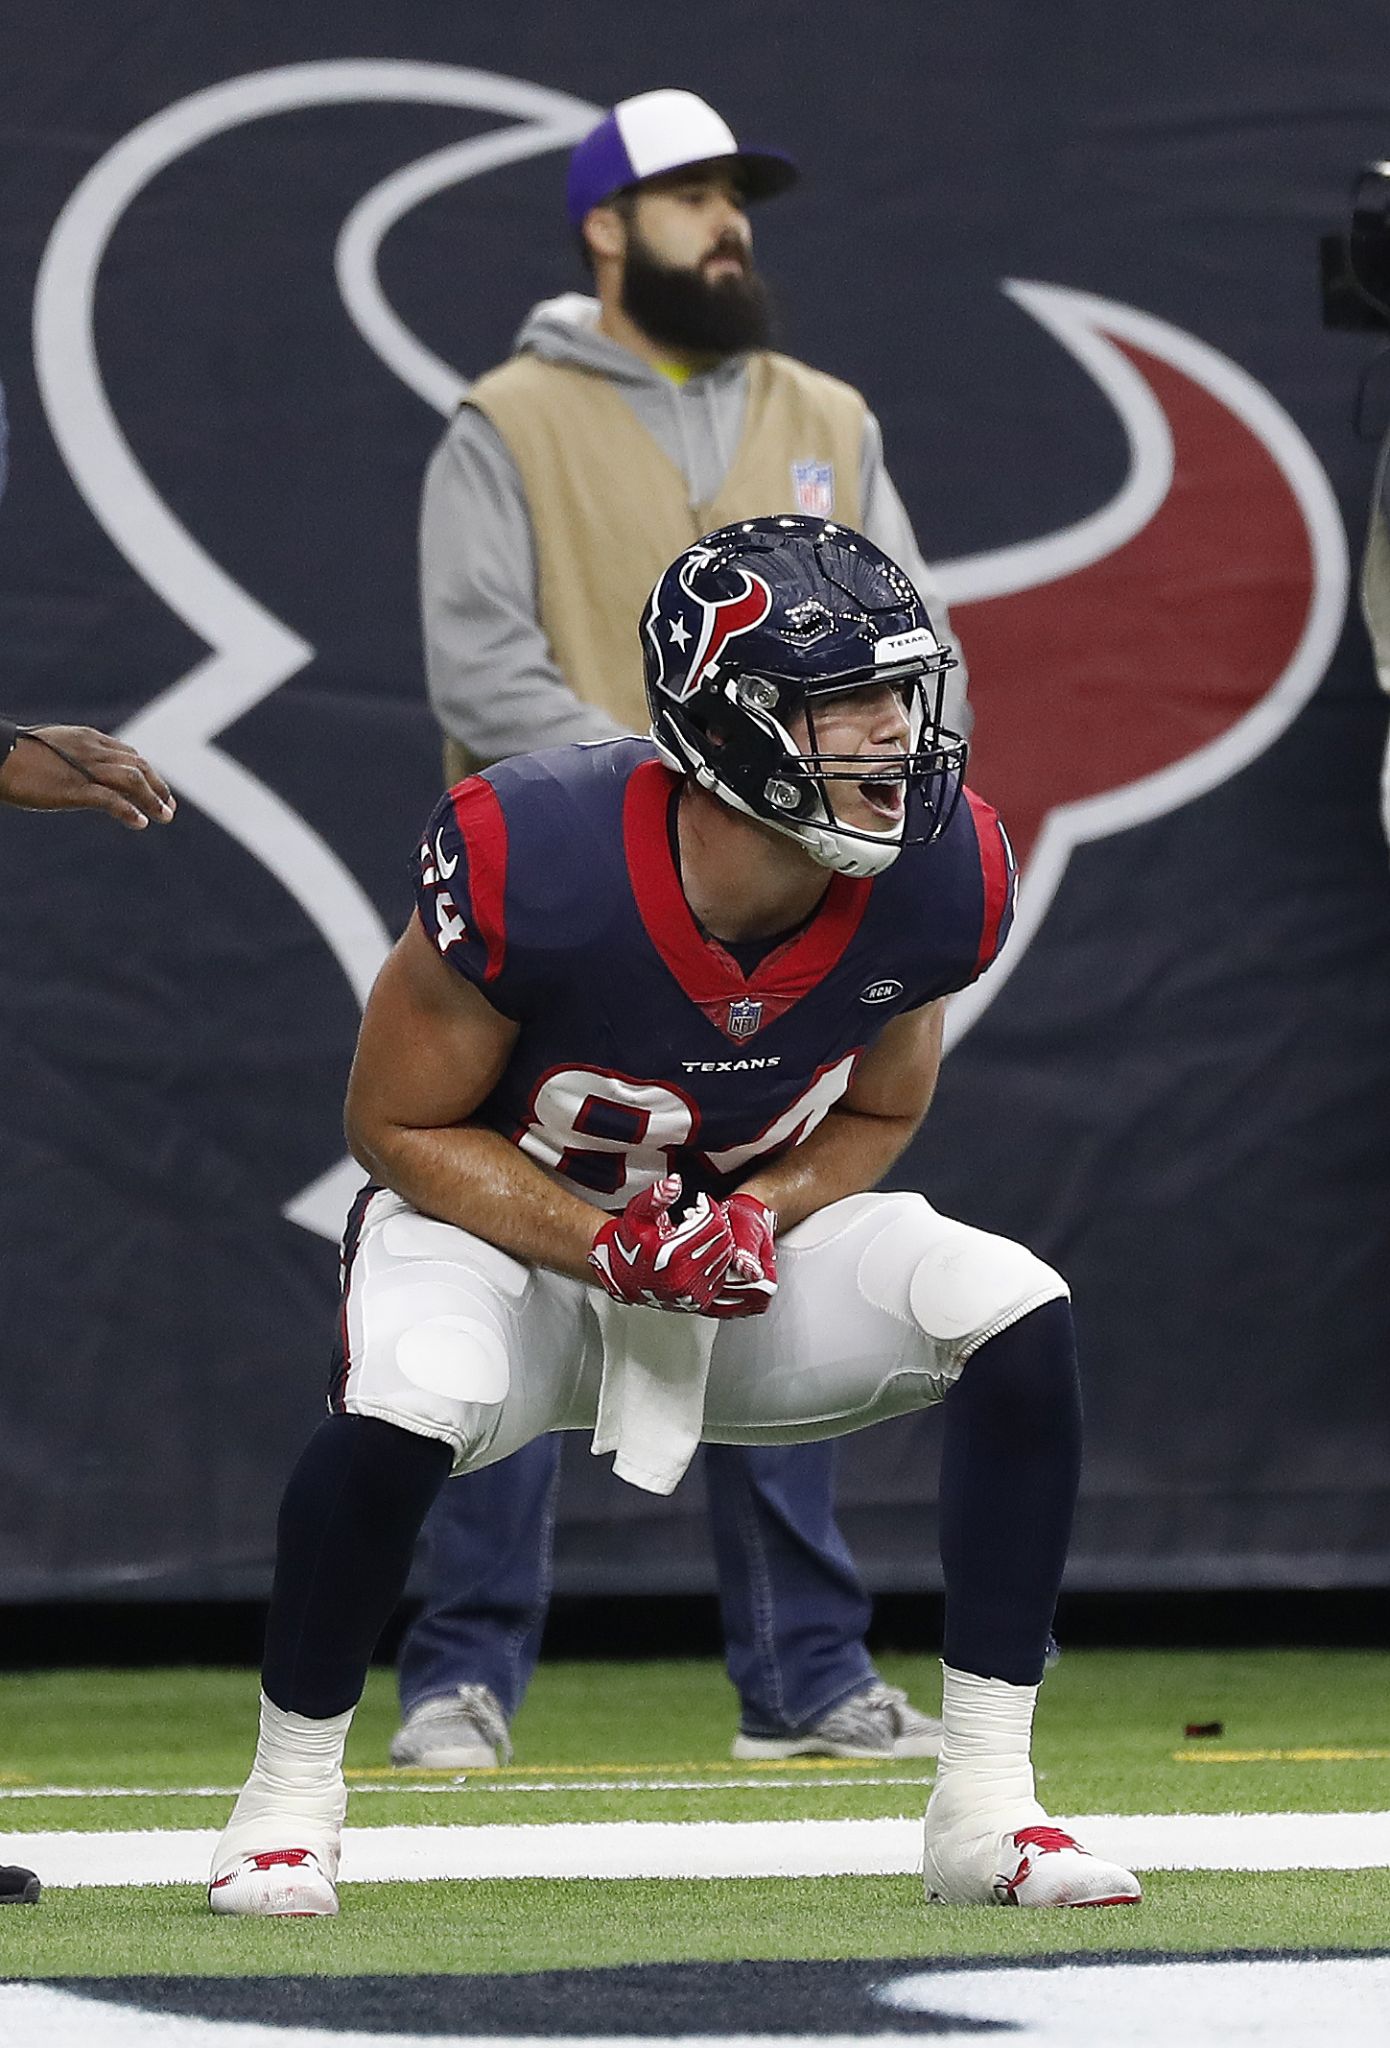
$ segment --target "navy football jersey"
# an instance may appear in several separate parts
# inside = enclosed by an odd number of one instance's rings
[[[520,1028],[506,1072],[477,1114],[582,1197],[613,1211],[667,1170],[719,1197],[816,1127],[849,1086],[858,1060],[892,1017],[971,983],[996,955],[1012,920],[1015,873],[1007,839],[993,810],[967,790],[938,841],[904,848],[889,870],[870,880],[833,876],[816,914],[745,973],[728,950],[699,927],[682,890],[669,824],[680,783],[648,741],[623,739],[512,758],[448,791],[431,818],[419,856],[417,899],[422,926],[445,960]]]

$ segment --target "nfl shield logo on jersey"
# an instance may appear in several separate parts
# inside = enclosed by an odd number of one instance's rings
[[[834,469],[831,463],[812,460],[791,463],[791,470],[798,512],[811,517],[830,518],[834,510]]]
[[[736,1039],[751,1037],[761,1026],[763,1006],[761,1001],[745,998],[730,1002],[726,1028],[729,1036]]]

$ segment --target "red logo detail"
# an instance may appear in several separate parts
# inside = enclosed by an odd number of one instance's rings
[[[1087,1854],[1075,1840],[1063,1831],[1053,1827],[1038,1825],[1018,1831],[1013,1836],[1014,1845],[1021,1849],[1031,1846],[1043,1853],[1051,1853],[1068,1849]]]
[[[1039,1825],[1019,1830],[1011,1837],[1017,1849],[1024,1850],[1030,1847],[1043,1854],[1072,1849],[1085,1855],[1077,1842],[1063,1831],[1054,1827]],[[1031,1873],[1033,1866],[1032,1858],[1024,1853],[1011,1878],[1003,1878],[1000,1885],[1001,1903],[1016,1907],[1021,1905],[1017,1893]]]
[[[1174,452],[1172,484],[1148,523],[1110,554],[1053,582],[956,605],[952,614],[969,662],[976,721],[971,750],[971,783],[1001,812],[1023,862],[1050,810],[1129,785],[1183,760],[1222,736],[1261,701],[1287,669],[1301,640],[1315,595],[1315,566],[1308,524],[1287,472],[1260,434],[1194,373],[1111,333],[1098,313],[1093,324],[1138,372],[1166,415]]]
[[[690,587],[687,569],[681,571],[680,584],[702,607],[703,620],[700,636],[690,661],[683,695],[690,695],[702,677],[716,661],[729,640],[753,629],[767,617],[774,602],[770,586],[760,577],[740,568],[745,587],[742,592],[731,598],[712,600],[702,597]]]

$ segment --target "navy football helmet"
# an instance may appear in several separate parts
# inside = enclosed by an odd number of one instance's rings
[[[817,862],[849,876],[871,876],[890,866],[904,844],[928,842],[944,830],[959,794],[966,742],[942,726],[944,678],[955,659],[938,641],[924,605],[906,575],[877,546],[849,528],[801,515],[743,521],[708,534],[671,564],[650,595],[640,627],[653,736],[667,762],[730,805],[796,839]],[[816,708],[828,697],[887,683],[900,690],[910,719],[907,752],[867,770],[865,756],[822,752],[816,736]],[[881,829],[845,825],[835,814],[836,784],[905,784],[903,815]],[[804,723],[804,745],[792,728]]]

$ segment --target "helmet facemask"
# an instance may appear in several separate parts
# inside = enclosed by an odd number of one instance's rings
[[[727,719],[710,703],[703,733],[679,730],[690,725],[689,712],[678,712],[658,739],[678,736],[686,742],[672,762],[730,805],[798,842],[818,864],[853,877],[873,876],[890,867],[904,845],[927,844],[945,830],[959,796],[966,744],[942,724],[945,674],[955,661],[943,648],[928,656],[888,663],[808,688],[792,678],[746,672],[728,677],[720,694],[734,707]],[[817,735],[817,707],[832,700],[887,684],[903,695],[909,726],[906,751],[900,755],[828,752]],[[903,788],[902,816],[879,827],[844,822],[836,809],[845,810],[844,794],[869,782]],[[722,745],[736,727],[739,743],[736,753]],[[804,724],[804,741],[792,728]]]

